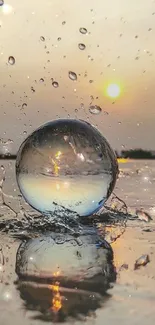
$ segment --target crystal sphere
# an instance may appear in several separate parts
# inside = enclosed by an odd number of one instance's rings
[[[56,207],[62,207],[76,213],[81,216],[88,216],[97,211],[102,207],[110,195],[114,187],[117,178],[118,170],[118,164],[114,153],[107,141],[95,127],[85,121],[72,119],[59,119],[47,123],[35,130],[23,143],[20,147],[17,155],[16,164],[16,175],[19,188],[26,201],[34,208],[43,214],[54,214]]]
[[[59,313],[59,319],[71,317],[78,318],[79,315],[87,316],[91,310],[95,310],[103,305],[104,298],[108,289],[110,288],[112,282],[116,281],[116,273],[113,264],[113,252],[111,246],[106,242],[100,238],[93,228],[85,227],[82,234],[77,237],[67,233],[59,233],[51,232],[36,238],[30,239],[21,243],[18,249],[16,257],[16,271],[18,278],[16,284],[22,298],[25,302],[26,309],[37,312],[41,311],[48,320],[48,316],[52,321],[52,312]]]
[[[100,237],[94,227],[90,226],[84,226],[82,233],[77,236],[69,233],[63,233],[50,231],[36,238],[29,239],[21,243],[18,249],[16,257],[16,272],[20,278],[28,276],[32,276],[34,278],[54,279],[57,277],[65,287],[69,281],[80,281],[78,287],[82,289],[84,284],[81,281],[84,280],[89,282],[88,279],[95,279],[95,275],[101,274],[101,278],[106,276],[110,282],[112,278],[113,258],[113,252],[110,244]],[[99,284],[98,290],[102,292],[102,289]],[[103,291],[105,293],[105,287]]]

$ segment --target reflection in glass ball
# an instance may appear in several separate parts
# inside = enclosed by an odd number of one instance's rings
[[[18,276],[17,287],[20,292],[21,297],[25,302],[25,307],[29,310],[34,310],[36,319],[54,320],[54,316],[57,315],[57,320],[64,321],[71,317],[78,319],[79,315],[87,316],[90,312],[100,308],[106,298],[106,292],[111,287],[111,283],[116,280],[116,276],[115,269],[113,265],[113,252],[110,245],[101,239],[93,228],[85,227],[83,234],[77,237],[66,233],[64,234],[51,232],[38,238],[28,240],[21,243],[17,252],[16,259],[16,272]]]
[[[76,213],[81,216],[87,216],[99,210],[103,206],[113,189],[116,181],[118,170],[117,160],[113,151],[104,137],[99,132],[99,131],[90,124],[82,120],[60,119],[48,123],[42,126],[35,131],[24,141],[19,150],[16,162],[16,171],[17,181],[21,192],[28,203],[37,210],[44,214],[53,214],[58,207],[62,207]]]

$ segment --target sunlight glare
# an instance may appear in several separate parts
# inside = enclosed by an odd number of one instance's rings
[[[13,7],[12,6],[8,4],[4,4],[2,8],[2,13],[6,15],[11,13],[13,9]]]
[[[110,84],[107,88],[107,93],[109,97],[114,98],[118,97],[120,95],[121,89],[120,91],[120,86],[117,84]]]

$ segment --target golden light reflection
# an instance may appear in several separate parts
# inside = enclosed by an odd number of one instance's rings
[[[53,273],[53,276],[56,277],[60,276],[60,272],[61,274],[60,270],[57,271]]]
[[[129,162],[129,159],[125,158],[118,158],[117,161],[119,163],[125,163]]]
[[[59,282],[55,282],[55,284],[51,285],[49,285],[50,290],[52,290],[53,294],[52,304],[51,309],[54,313],[56,313],[61,309],[62,305],[62,300],[59,289],[60,289],[60,285]]]
[[[60,168],[58,165],[58,163],[52,158],[51,160],[54,166],[54,172],[55,176],[59,176],[58,175]],[[55,159],[58,160],[60,160],[60,158],[62,154],[62,152],[61,151],[57,151],[55,155]]]
[[[59,160],[62,153],[60,152],[62,151],[57,151],[56,155],[55,153],[55,157],[58,161]]]
[[[112,209],[116,209],[117,207],[117,203],[112,203],[111,206]]]
[[[57,162],[55,162],[52,158],[52,162],[54,166],[54,172],[55,176],[58,176],[59,171],[60,167],[58,166]]]

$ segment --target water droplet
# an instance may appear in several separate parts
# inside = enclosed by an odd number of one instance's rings
[[[82,34],[86,34],[87,33],[87,29],[83,27],[79,29],[80,33]]]
[[[89,80],[89,83],[93,83],[93,80]]]
[[[39,81],[42,83],[44,82],[44,79],[42,78],[41,77]]]
[[[8,62],[10,65],[14,65],[15,63],[15,58],[13,56],[9,56],[8,61]]]
[[[23,103],[22,105],[22,109],[25,109],[27,107],[27,103]]]
[[[37,210],[44,214],[49,215],[61,208],[77,213],[82,216],[87,216],[99,210],[111,193],[115,184],[118,172],[118,167],[116,158],[106,139],[99,133],[99,131],[90,124],[84,121],[68,119],[60,119],[45,124],[32,133],[23,143],[18,151],[16,163],[16,170],[17,182],[21,192],[28,203]],[[87,196],[82,194],[87,192]],[[67,137],[68,141],[63,140]]]
[[[135,39],[139,38],[138,37],[138,35],[135,35]]]
[[[74,81],[77,80],[77,74],[75,72],[71,71],[69,71],[68,74],[69,78]]]
[[[85,44],[81,43],[79,43],[78,46],[80,50],[84,50],[86,48]]]
[[[52,85],[54,88],[58,88],[59,87],[59,83],[57,81],[53,81],[52,84]]]
[[[89,107],[89,112],[92,114],[96,114],[94,115],[100,114],[102,110],[100,106],[96,105],[92,105]]]
[[[57,40],[60,41],[61,41],[61,37],[58,37]]]
[[[0,140],[0,144],[5,145],[12,144],[13,142],[13,140],[9,139],[6,140],[2,138]]]
[[[62,25],[65,25],[66,23],[66,21],[64,21],[63,20]]]
[[[45,41],[45,37],[44,36],[40,36],[40,40],[44,42]]]
[[[152,31],[152,28],[149,28],[148,31]]]
[[[34,87],[31,87],[31,88],[32,93],[36,92],[35,91]]]
[[[3,165],[0,166],[2,167],[0,167],[3,172],[5,169]]]

